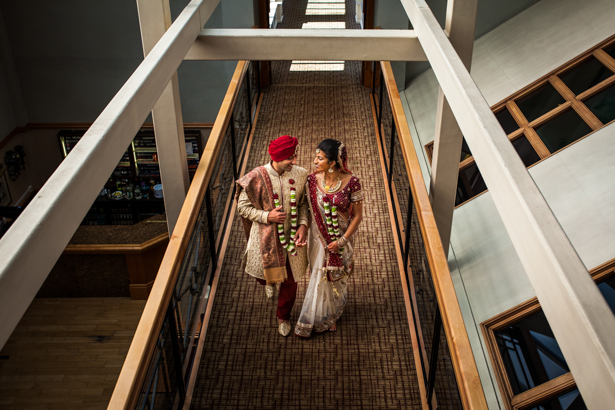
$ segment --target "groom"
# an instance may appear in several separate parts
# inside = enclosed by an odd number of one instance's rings
[[[272,298],[275,292],[275,284],[281,282],[277,308],[278,330],[281,335],[288,336],[291,329],[290,314],[296,298],[297,288],[296,280],[304,275],[308,264],[306,247],[309,206],[305,197],[307,171],[296,165],[297,138],[286,135],[278,138],[270,143],[268,150],[271,159],[270,163],[256,168],[236,181],[238,203],[237,210],[241,216],[248,243],[242,262],[245,271],[265,287],[267,297]],[[297,229],[294,237],[295,249],[291,245],[291,228]],[[295,200],[291,199],[293,190]]]

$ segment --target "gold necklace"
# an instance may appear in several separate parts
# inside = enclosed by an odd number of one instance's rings
[[[337,178],[334,182],[334,186],[327,185],[325,179],[326,179],[324,175],[321,181],[321,184],[324,189],[326,193],[333,193],[337,191],[340,187],[341,186],[341,182],[339,172]]]

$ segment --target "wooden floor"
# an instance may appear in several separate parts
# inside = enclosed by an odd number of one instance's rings
[[[127,298],[72,298],[68,299],[35,299],[0,354],[0,409],[39,410],[106,409],[139,320],[145,305],[145,301],[134,301]]]

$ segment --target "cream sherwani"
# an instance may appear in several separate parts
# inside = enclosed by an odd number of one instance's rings
[[[291,223],[290,186],[294,187],[296,191],[296,196],[299,225],[308,225],[309,215],[309,207],[306,196],[307,171],[303,168],[294,165],[292,170],[279,175],[270,163],[265,166],[274,191],[280,196],[280,202],[287,215],[284,225],[284,231],[286,238],[290,238]],[[268,219],[269,212],[257,209],[252,205],[245,191],[242,191],[239,197],[237,209],[241,216],[253,222],[246,251],[243,257],[242,264],[249,275],[261,279],[265,279],[264,274],[263,260],[261,255],[258,224],[269,224]],[[308,265],[307,250],[304,246],[297,248],[297,256],[290,255],[284,249],[284,259],[288,258],[295,280],[299,280],[305,273]],[[291,186],[289,180],[295,181]]]

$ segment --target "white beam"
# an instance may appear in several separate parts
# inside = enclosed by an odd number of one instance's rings
[[[486,101],[424,0],[401,0],[455,116],[485,180],[497,209],[523,265],[584,399],[590,409],[610,409],[615,401],[615,317],[560,225],[497,121]]]
[[[441,88],[439,90],[432,164],[432,169],[429,192],[434,214],[445,252],[448,255],[456,195],[459,170],[459,163],[463,140],[463,135]],[[448,0],[445,30],[451,43],[468,71],[470,71],[474,40],[478,0]]]
[[[278,60],[319,60],[342,61],[426,61],[426,57],[413,30],[346,30],[324,29],[286,29],[280,30],[258,29],[205,29],[186,56],[185,60],[225,60],[229,61],[242,60],[267,61]]]
[[[163,91],[219,0],[192,0],[173,24],[99,116],[76,146],[60,165],[17,220],[0,240],[0,327],[0,348],[2,348],[28,307],[116,165]]]
[[[163,188],[165,208],[169,235],[172,233],[180,213],[187,192],[190,185],[184,134],[177,73],[176,72],[158,100],[152,111],[152,116],[162,184]],[[172,23],[169,0],[137,0],[137,4],[144,56],[147,56]]]

